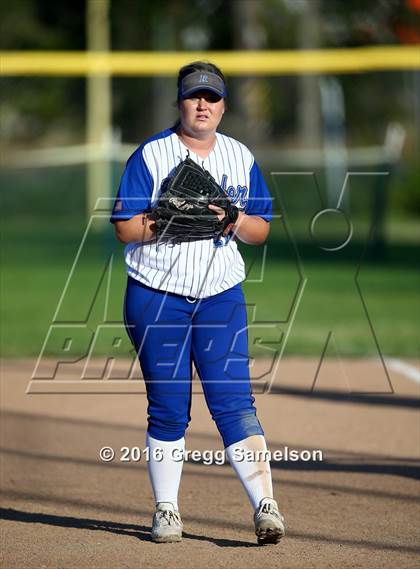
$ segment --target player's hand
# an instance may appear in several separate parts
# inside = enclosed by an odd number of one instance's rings
[[[225,218],[226,214],[225,210],[224,209],[214,205],[210,204],[209,206],[208,204],[208,208],[212,210],[216,213],[219,220],[220,221],[221,221]],[[233,224],[229,224],[226,228],[223,233],[223,237],[229,234],[233,227]]]
[[[224,209],[214,205],[210,204],[209,206],[208,204],[208,208],[215,212],[220,222],[221,221],[225,218],[226,213]]]

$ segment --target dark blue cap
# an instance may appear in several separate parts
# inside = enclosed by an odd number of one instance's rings
[[[227,94],[225,84],[221,77],[215,73],[203,71],[196,71],[183,78],[178,93],[178,98],[183,99],[187,98],[197,91],[207,90],[217,94],[220,98],[225,98]]]

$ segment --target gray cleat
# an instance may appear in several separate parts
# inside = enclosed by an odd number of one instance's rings
[[[285,534],[284,518],[280,512],[279,512],[277,503],[274,499],[268,498],[263,498],[260,503],[254,514],[255,532],[257,539],[259,545],[272,544],[277,544]]]
[[[179,512],[180,511],[175,510],[174,505],[170,502],[159,502],[156,507],[156,510],[153,517],[151,536],[152,541],[159,543],[172,543],[181,541],[182,537],[182,530],[183,526]]]

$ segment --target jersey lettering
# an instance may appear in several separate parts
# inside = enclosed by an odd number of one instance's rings
[[[238,204],[241,207],[245,207],[248,201],[248,187],[239,185],[236,188],[232,185],[226,188],[227,184],[227,176],[223,173],[222,179],[221,186],[225,193],[227,194],[234,205]]]

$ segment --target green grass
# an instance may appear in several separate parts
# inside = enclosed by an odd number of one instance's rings
[[[251,354],[257,356],[269,355],[279,349],[286,335],[285,354],[320,355],[329,332],[333,331],[335,344],[343,356],[371,356],[377,353],[376,340],[384,354],[391,356],[417,356],[419,347],[419,273],[414,262],[415,252],[404,247],[404,258],[396,247],[390,249],[388,257],[380,261],[366,261],[361,268],[358,281],[367,310],[366,314],[355,280],[360,247],[354,250],[354,254],[316,257],[306,243],[300,248],[304,275],[299,275],[291,246],[279,229],[270,238],[266,265],[261,283],[262,248],[244,247],[244,251],[249,269],[249,280],[244,286],[248,304]],[[3,221],[1,309],[2,330],[1,351],[3,357],[35,356],[39,354],[69,275],[83,232],[83,221],[72,218],[29,218]],[[109,287],[106,321],[120,326],[125,279],[121,245],[115,242],[110,228],[105,235],[89,236],[58,314],[58,320],[69,324],[87,321],[88,329],[93,332],[104,320],[106,283]],[[73,348],[75,358],[87,335],[83,330]],[[59,350],[61,339],[50,342],[47,352],[51,354]],[[105,271],[111,252],[115,254],[111,273]],[[97,355],[105,352],[105,339],[94,350]],[[129,350],[130,345],[122,328],[123,350]]]
[[[418,218],[403,216],[392,205],[402,189],[394,185],[382,227],[377,228],[389,245],[385,249],[380,238],[367,252],[358,279],[364,306],[354,278],[377,210],[375,178],[352,177],[348,204],[354,231],[351,244],[336,253],[326,253],[311,242],[309,235],[310,220],[320,206],[312,176],[278,176],[274,182],[268,175],[272,189],[276,188],[275,210],[284,216],[272,222],[264,275],[261,271],[263,247],[242,247],[250,275],[244,286],[248,304],[251,355],[270,355],[284,345],[286,354],[321,355],[328,333],[333,332],[332,354],[335,345],[342,355],[367,356],[377,354],[376,340],[384,354],[396,356],[417,356],[419,351],[419,274],[417,260],[420,237]],[[4,168],[0,176],[2,190],[1,354],[5,357],[37,356],[51,324],[85,230],[86,169],[83,165],[64,167],[34,168]],[[71,330],[76,340],[68,355],[80,356],[87,337],[105,320],[120,326],[125,279],[121,245],[113,238],[111,226],[103,235],[89,235],[56,319],[70,326],[76,322],[87,322],[87,329]],[[328,215],[320,218],[315,225],[315,236],[324,244],[336,245],[345,238],[346,226],[342,217]],[[59,352],[67,334],[64,328],[63,335],[47,344],[49,354]],[[302,267],[297,271],[296,256],[288,232],[297,240]],[[112,272],[104,273],[111,252],[115,254]],[[113,174],[116,187],[122,166],[114,163]],[[131,349],[126,334],[122,327],[123,351]],[[108,303],[104,304],[106,278],[110,273]],[[105,353],[105,338],[98,343],[95,354]],[[325,194],[325,181],[321,172],[318,178],[321,194]]]
[[[248,299],[256,299],[259,321],[280,321],[277,329],[289,334],[286,346],[285,354],[319,355],[322,351],[329,332],[333,333],[334,343],[342,356],[372,356],[378,353],[377,343],[382,353],[397,356],[415,356],[419,349],[419,281],[417,271],[406,267],[395,268],[391,271],[386,266],[365,266],[358,276],[359,292],[355,279],[356,267],[350,264],[334,266],[311,262],[304,265],[307,280],[299,283],[295,264],[279,262],[268,267],[266,277],[260,291],[256,291],[257,285],[246,284],[244,289]],[[277,333],[273,330],[265,332],[273,341]],[[336,356],[332,343],[329,353]]]

